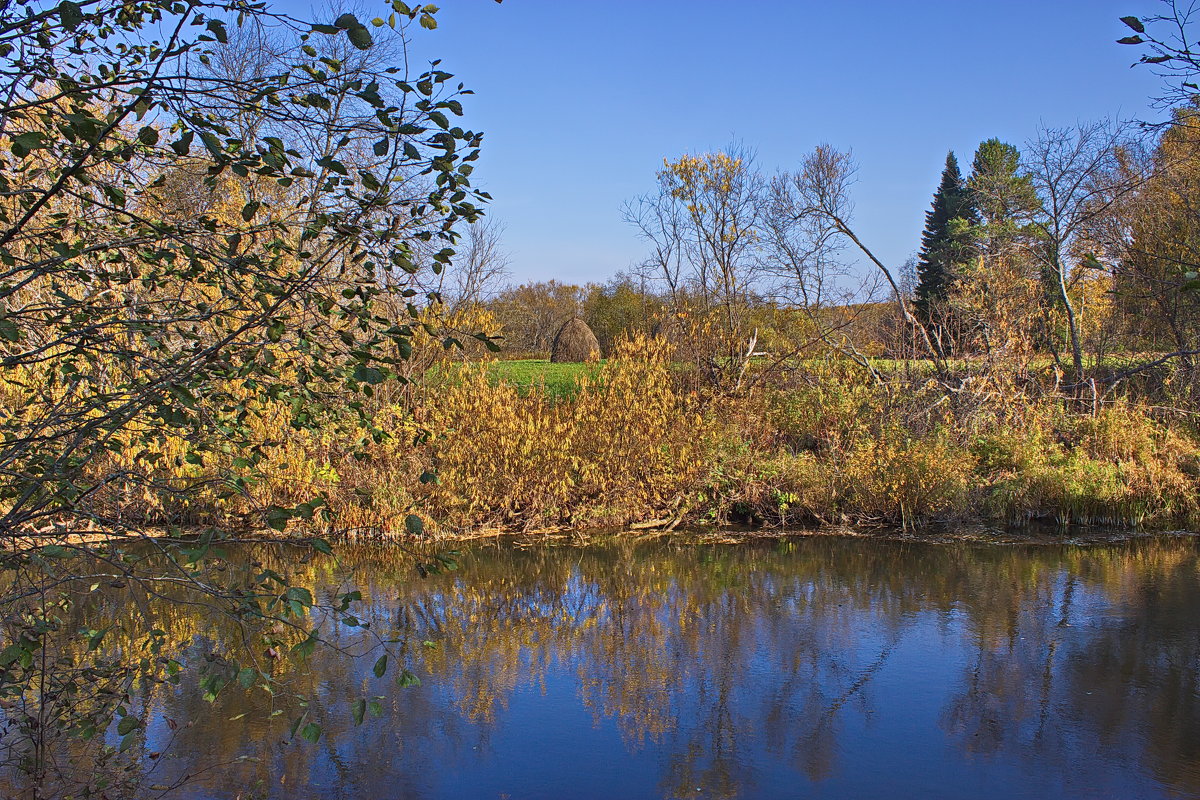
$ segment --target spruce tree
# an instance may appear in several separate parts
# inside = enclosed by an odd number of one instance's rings
[[[974,205],[973,196],[965,185],[954,153],[950,152],[947,156],[940,183],[928,212],[917,264],[916,308],[925,321],[931,320],[933,307],[946,298],[956,275],[958,266],[965,262],[971,251],[972,228],[978,224],[978,213]]]
[[[1023,228],[1038,207],[1039,201],[1031,177],[1020,170],[1020,153],[1017,147],[994,138],[981,142],[974,156],[971,175],[967,183],[980,222],[975,237],[981,254],[987,255],[995,253],[1022,235]]]

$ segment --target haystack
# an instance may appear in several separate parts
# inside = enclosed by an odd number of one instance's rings
[[[560,330],[553,341],[550,362],[560,363],[571,362],[587,362],[594,361],[600,358],[600,350],[597,338],[587,324],[581,319],[577,317],[567,322]]]

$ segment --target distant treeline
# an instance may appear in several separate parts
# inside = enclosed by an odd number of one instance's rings
[[[1099,376],[1110,380],[1112,359],[1174,364],[1190,377],[1200,345],[1200,111],[1192,104],[1174,110],[1170,124],[1153,133],[1105,122],[1041,131],[1022,148],[992,138],[980,144],[965,177],[950,152],[929,210],[919,252],[903,265],[884,265],[853,226],[849,188],[855,167],[846,154],[821,146],[793,173],[761,174],[750,153],[739,148],[678,158],[658,173],[658,190],[627,204],[625,216],[647,243],[650,254],[642,264],[605,282],[581,286],[551,281],[496,287],[502,271],[490,271],[491,282],[459,279],[473,291],[447,294],[454,308],[473,306],[509,356],[545,356],[560,325],[577,316],[592,328],[606,354],[625,336],[665,335],[719,387],[736,386],[750,358],[767,355],[782,359],[832,352],[860,360],[874,357],[927,359],[939,365],[951,358],[983,359],[993,366],[1024,374],[1035,360],[1050,359],[1060,371],[1062,382],[1076,388]],[[468,273],[486,267],[476,262],[462,267]]]

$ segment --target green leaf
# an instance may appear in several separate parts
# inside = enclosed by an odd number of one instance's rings
[[[405,668],[396,678],[396,685],[401,688],[407,688],[421,686],[421,681],[417,676]]]
[[[197,400],[194,394],[187,388],[181,385],[175,384],[170,384],[167,388],[171,395],[182,404],[188,408],[196,408]]]
[[[100,645],[107,632],[112,629],[109,627],[96,631],[89,631],[87,648],[89,652],[95,651]]]
[[[130,713],[122,718],[118,724],[117,729],[118,735],[124,736],[130,733],[140,727],[140,720]]]
[[[387,671],[388,656],[386,653],[377,660],[373,667],[373,673],[378,678],[382,678]]]
[[[307,588],[296,586],[292,586],[285,591],[284,596],[289,602],[297,604],[306,609],[311,608],[314,602],[312,594]]]
[[[154,126],[144,126],[139,131],[137,135],[138,140],[144,144],[150,146],[154,146],[159,140],[159,132]]]
[[[17,661],[22,655],[26,651],[24,647],[19,644],[15,643],[7,646],[0,653],[0,666],[5,667]]]
[[[195,136],[194,132],[189,130],[182,133],[179,139],[169,145],[175,153],[180,156],[188,155],[190,148]]]
[[[19,341],[21,337],[20,331],[16,324],[7,318],[0,318],[0,337],[7,341],[14,342]]]
[[[320,538],[313,538],[310,542],[311,547],[315,550],[326,555],[334,555],[331,546],[328,541]]]
[[[314,629],[307,638],[292,647],[292,652],[302,658],[306,658],[312,654],[318,641],[316,632]]]
[[[360,26],[347,30],[347,36],[352,45],[360,50],[367,50],[371,48],[373,44],[372,36],[366,27]]]
[[[289,520],[294,516],[290,510],[277,507],[270,507],[266,513],[266,521],[269,527],[280,532],[284,531]]]
[[[19,134],[11,137],[10,149],[18,158],[22,158],[29,154],[31,151],[42,147],[45,138],[41,132],[31,131]]]
[[[212,19],[207,22],[206,27],[221,44],[228,43],[228,34],[223,21],[216,19]]]
[[[385,380],[385,375],[380,369],[363,365],[359,365],[355,370],[353,374],[354,380],[371,385],[377,385],[381,383]]]
[[[322,730],[320,726],[315,723],[309,723],[304,726],[301,732],[301,736],[306,740],[314,744],[318,742],[322,734]]]
[[[249,222],[255,215],[261,206],[261,202],[257,201],[253,201],[246,203],[242,210],[241,215],[244,221]]]
[[[1126,37],[1116,40],[1117,43],[1125,45],[1132,45],[1141,44],[1145,41],[1139,36],[1135,35]]]
[[[115,206],[124,207],[126,203],[127,197],[123,189],[115,186],[107,185],[102,185],[101,189],[103,193]]]
[[[358,27],[363,27],[354,14],[346,12],[342,14],[334,21],[334,25],[338,28],[344,30],[349,30]]]
[[[57,7],[57,12],[61,23],[67,31],[72,32],[82,23],[84,18],[80,6],[76,3],[69,0],[63,0]]]
[[[405,528],[411,535],[420,536],[425,533],[423,518],[415,514],[408,514],[405,519]]]
[[[390,143],[388,139],[384,138],[374,144],[372,149],[375,155],[381,157],[387,155]]]
[[[355,726],[361,725],[364,719],[366,710],[366,703],[365,699],[359,699],[352,705],[352,714]]]

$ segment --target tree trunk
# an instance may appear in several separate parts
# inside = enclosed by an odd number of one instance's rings
[[[1065,268],[1060,259],[1056,259],[1055,264],[1058,280],[1059,295],[1067,315],[1069,339],[1072,355],[1072,362],[1074,374],[1073,380],[1077,394],[1084,380],[1084,374],[1081,337],[1079,331],[1078,322],[1073,305],[1069,297],[1066,281]]]

